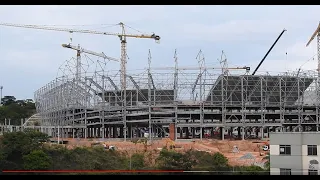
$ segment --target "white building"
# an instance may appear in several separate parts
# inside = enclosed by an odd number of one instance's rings
[[[276,133],[270,133],[270,174],[273,175],[319,175],[319,165],[320,157],[319,159],[320,151],[320,133],[316,132],[278,132]]]

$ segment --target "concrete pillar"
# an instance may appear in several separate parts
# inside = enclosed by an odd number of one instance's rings
[[[224,134],[225,128],[224,127],[220,127],[220,132],[221,140],[224,140]]]
[[[245,138],[245,128],[243,127],[241,128],[242,134],[242,140],[246,139]]]
[[[200,140],[202,140],[203,136],[203,129],[204,128],[200,127]]]
[[[92,128],[94,127],[90,128],[91,133],[91,137],[89,138],[94,138],[94,128]]]
[[[95,127],[95,138],[98,138],[100,133],[100,128]]]
[[[264,138],[264,128],[262,126],[260,129],[260,137],[263,138]]]

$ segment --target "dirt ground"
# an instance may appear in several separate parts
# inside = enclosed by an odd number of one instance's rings
[[[67,148],[82,147],[90,147],[94,143],[102,143],[106,144],[110,146],[114,146],[117,150],[129,154],[137,152],[147,151],[152,157],[148,157],[148,159],[155,159],[156,157],[164,146],[174,145],[176,147],[175,150],[179,152],[183,152],[190,149],[212,153],[220,152],[221,153],[228,158],[230,165],[251,165],[254,163],[262,165],[265,161],[263,159],[267,153],[267,151],[263,151],[262,148],[265,144],[266,141],[242,140],[214,140],[208,139],[200,141],[200,140],[191,141],[191,140],[185,141],[187,140],[182,141],[182,140],[173,143],[169,139],[165,138],[161,140],[153,140],[151,144],[146,145],[142,143],[134,143],[130,141],[125,142],[121,140],[99,139],[79,139],[65,138],[62,140],[68,141]],[[250,159],[246,158],[240,158],[249,153],[255,158]],[[236,152],[233,150],[235,146],[239,149]]]

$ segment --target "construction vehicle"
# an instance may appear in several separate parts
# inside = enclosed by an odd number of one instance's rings
[[[269,148],[270,150],[269,145],[269,141],[263,141],[261,142],[262,144],[263,145],[259,144],[258,143],[259,152],[260,156],[264,156],[265,154],[265,152],[269,152]]]

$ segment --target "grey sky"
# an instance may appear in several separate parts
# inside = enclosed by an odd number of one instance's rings
[[[98,30],[108,32],[120,32],[120,27],[110,27],[110,24],[122,22],[133,28],[146,33],[155,33],[161,36],[161,44],[156,44],[153,40],[143,39],[128,39],[128,69],[133,69],[145,67],[147,63],[148,49],[152,51],[152,66],[174,66],[173,59],[174,49],[178,50],[179,66],[197,66],[196,55],[201,48],[209,65],[218,66],[217,58],[221,56],[221,50],[225,50],[230,66],[250,66],[253,70],[280,33],[284,28],[288,30],[279,41],[265,62],[261,67],[260,71],[281,72],[288,70],[295,70],[316,54],[316,45],[315,41],[308,48],[304,47],[320,21],[320,6],[0,6],[0,22],[28,24],[60,25],[57,27]],[[69,38],[73,37],[73,44],[79,44],[83,47],[98,52],[103,52],[112,57],[119,58],[120,54],[120,43],[118,37],[96,35],[78,34],[74,33],[72,36],[68,33],[7,27],[0,26],[0,49],[1,59],[0,84],[4,86],[3,95],[14,95],[18,98],[33,98],[33,92],[56,77],[60,65],[66,60],[75,56],[75,52],[61,47],[62,43],[69,43]],[[317,65],[315,56],[313,61],[306,63],[302,68],[315,70]],[[109,69],[119,69],[119,63],[110,63]],[[69,25],[92,25],[90,26],[73,26]],[[139,33],[129,29],[129,33]]]

